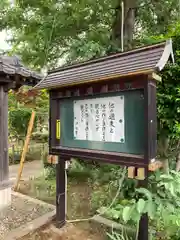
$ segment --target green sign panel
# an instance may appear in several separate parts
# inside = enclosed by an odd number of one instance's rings
[[[108,93],[97,96],[82,98],[77,98],[65,99],[61,101],[60,109],[61,121],[61,146],[66,147],[77,148],[115,152],[138,154],[143,154],[144,144],[144,100],[143,91],[139,90],[129,91],[114,93]]]

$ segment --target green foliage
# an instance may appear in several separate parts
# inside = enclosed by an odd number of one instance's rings
[[[179,78],[180,76],[180,69],[179,65],[180,61],[180,56],[179,52],[180,46],[180,25],[179,20],[168,26],[168,28],[166,31],[162,31],[160,35],[154,35],[157,31],[151,33],[151,27],[149,28],[147,33],[141,37],[139,43],[140,45],[158,43],[156,42],[164,41],[167,39],[172,38],[173,42],[173,48],[175,60],[175,64],[169,63],[164,69],[161,73],[162,78],[162,82],[157,82],[157,100],[158,122],[158,153],[161,159],[175,159],[179,151],[180,120],[179,100],[180,88]],[[166,4],[171,4],[171,1],[167,1]],[[172,12],[174,10],[171,8]]]
[[[76,53],[76,41],[82,41],[81,48],[84,44],[84,50],[80,50],[79,52],[85,54],[87,49],[92,52],[97,50],[96,44],[97,44],[99,33],[101,33],[102,42],[106,40],[109,33],[109,26],[111,25],[112,15],[111,5],[109,1],[100,1],[102,0],[95,1],[89,0],[85,2],[81,1],[67,1],[63,3],[60,3],[55,0],[49,0],[45,1],[30,1],[18,1],[12,6],[8,6],[8,0],[0,15],[0,18],[2,22],[1,28],[10,29],[12,32],[12,38],[11,42],[14,46],[13,51],[19,54],[23,57],[23,61],[37,68],[45,66],[47,64],[52,66],[58,62],[60,58],[70,52],[73,48]],[[93,49],[88,48],[89,42],[90,37],[90,42],[95,43]]]
[[[158,111],[159,135],[165,135],[170,137],[174,137],[178,138],[178,137],[180,133],[180,127],[179,123],[180,115],[179,105],[180,97],[180,85],[179,83],[180,69],[179,65],[175,64],[170,66],[163,71],[163,82],[158,84]],[[179,61],[178,58],[177,61]]]
[[[69,62],[89,59],[118,50],[116,43],[111,40],[112,30],[116,15],[117,7],[119,3],[115,1],[100,0],[94,1],[93,0],[79,1],[70,0],[62,2],[55,0],[38,1],[18,0],[13,4],[8,0],[2,0],[0,6],[0,12],[1,30],[10,30],[12,36],[10,41],[13,47],[11,54],[15,53],[21,56],[24,62],[31,66],[36,68],[47,67],[53,67],[58,64],[60,59],[65,59]],[[179,15],[179,0],[173,0],[165,1],[161,0],[157,1],[142,0],[138,0],[137,3],[135,40],[146,36],[164,34],[172,23],[178,19]],[[173,6],[178,6],[177,8]]]
[[[127,223],[136,228],[138,225],[140,218],[143,213],[147,213],[150,219],[151,233],[154,237],[154,239],[158,239],[158,235],[162,237],[161,239],[173,239],[173,237],[180,237],[179,225],[180,225],[179,218],[180,220],[180,211],[179,207],[180,201],[180,174],[172,170],[170,175],[162,174],[155,174],[150,177],[150,186],[149,190],[141,188],[136,189],[135,193],[137,197],[133,199],[129,200],[125,199],[121,200],[117,203],[110,209],[105,207],[99,208],[99,213],[103,212],[106,216],[122,223]]]
[[[10,131],[12,131],[16,136],[23,137],[23,139],[26,135],[29,121],[31,116],[32,110],[28,108],[26,108],[22,107],[24,108],[19,108],[9,111],[9,117]]]
[[[17,164],[21,163],[20,162],[21,156],[21,152],[14,152],[16,153],[9,152],[9,164],[14,164],[12,165]],[[27,153],[26,156],[26,162],[33,161],[33,160],[37,160],[37,159],[34,155],[34,154]]]
[[[163,34],[164,36],[168,31],[170,26],[179,20],[179,11],[180,9],[179,0],[175,0],[161,1],[162,0],[154,1],[145,0],[143,1],[139,0],[139,4],[138,13],[137,17],[138,27],[141,25],[142,29],[136,33],[142,37],[146,36],[159,35]]]
[[[18,137],[24,138],[26,135],[27,130],[32,111],[32,107],[30,107],[26,103],[32,102],[33,103],[33,107],[36,112],[35,122],[33,128],[34,132],[33,137],[38,139],[42,141],[48,141],[48,131],[47,126],[48,120],[49,102],[49,98],[48,94],[46,90],[40,91],[37,96],[34,97],[33,95],[34,94],[29,91],[29,87],[23,87],[17,92],[19,93],[16,93],[12,91],[9,92],[9,128],[11,135]],[[38,124],[38,129],[36,129],[36,128]]]
[[[37,141],[38,142],[39,142],[44,143],[42,142],[47,143],[48,142],[49,136],[49,132],[33,132],[32,137],[32,139]]]
[[[89,179],[87,178],[92,178],[93,166],[91,169],[90,165],[88,168],[86,165],[80,163],[78,160],[74,159],[74,161],[73,159],[67,173],[70,178],[75,178],[79,180],[79,181],[83,181]]]
[[[54,180],[56,177],[56,165],[50,164],[52,165],[46,165],[45,170],[45,178],[48,182],[50,180]]]
[[[123,170],[121,167],[115,165],[109,164],[101,164],[100,166],[95,168],[92,172],[92,176],[93,176],[92,180],[94,184],[94,192],[91,199],[93,208],[97,209],[104,205],[106,205],[106,206],[111,204],[112,200],[116,194],[119,187],[119,180],[121,179]],[[119,197],[121,199],[126,199],[127,202],[131,198],[135,197],[135,188],[137,185],[137,181],[135,180],[129,179],[125,179],[122,183],[121,191],[119,193],[115,202],[117,205]]]
[[[43,118],[44,118],[45,115],[46,117],[46,119],[49,113],[49,94],[47,90],[41,90],[38,96],[39,97],[36,97],[35,101],[36,105],[35,108],[37,112],[37,114],[41,115],[39,116]]]
[[[169,38],[170,36],[173,40],[173,47],[175,58],[175,64],[170,64],[166,66],[162,73],[162,82],[159,82],[157,86],[158,87],[157,96],[158,123],[159,155],[160,153],[161,158],[172,158],[178,154],[179,150],[179,146],[180,124],[180,111],[179,107],[180,97],[180,85],[179,81],[180,73],[180,69],[179,65],[180,61],[180,56],[179,52],[180,46],[180,36],[179,32],[180,28],[180,24],[178,23],[169,29],[169,33],[164,36],[164,38]]]

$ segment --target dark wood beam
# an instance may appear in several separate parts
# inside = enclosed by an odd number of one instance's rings
[[[59,160],[57,165],[56,166],[56,219],[57,227],[60,228],[64,226],[66,222],[66,175],[65,164],[65,160],[59,158]]]
[[[9,170],[8,151],[8,94],[5,90],[4,86],[2,85],[0,85],[0,182],[8,181],[9,174]]]

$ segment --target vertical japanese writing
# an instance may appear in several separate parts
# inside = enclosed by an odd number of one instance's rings
[[[106,141],[105,140],[106,135],[105,137],[106,128],[106,120],[105,122],[106,116],[106,104],[101,104],[102,118],[102,141]]]
[[[89,118],[88,120],[89,117],[88,104],[85,104],[85,125],[86,123],[85,128],[86,136],[86,140],[88,140],[89,132]]]
[[[75,137],[79,136],[78,135],[78,130],[79,132],[78,126],[79,124],[77,120],[75,123]]]
[[[121,96],[115,96],[113,97],[93,98],[82,100],[74,100],[74,136],[75,140],[82,140],[100,142],[122,142],[122,138],[125,143],[124,130],[124,98]]]
[[[80,112],[81,116],[81,123],[85,122],[84,121],[84,105],[81,105],[80,108],[81,114]]]
[[[100,113],[99,104],[95,104],[95,118],[96,124],[95,122],[96,126],[96,132],[100,131],[99,130],[100,122]]]
[[[110,102],[109,103],[109,114],[110,112],[108,120],[109,118],[110,122],[109,120],[110,129],[109,129],[111,134],[115,133],[114,132],[115,126],[114,121],[115,123],[115,111],[114,113],[115,108],[115,104]]]
[[[91,102],[90,107],[90,113],[93,114],[93,104]]]

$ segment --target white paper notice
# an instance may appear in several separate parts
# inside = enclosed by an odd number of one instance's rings
[[[116,97],[111,97],[91,99],[81,100],[74,101],[74,138],[77,140],[81,140],[111,142],[125,142],[124,129],[124,96],[114,96]]]

